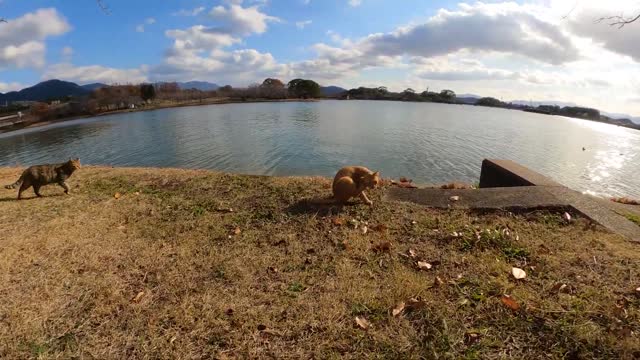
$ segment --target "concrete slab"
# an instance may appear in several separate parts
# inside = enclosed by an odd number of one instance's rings
[[[563,185],[541,174],[510,160],[486,159],[482,163],[480,179],[480,188],[505,187],[532,186],[563,186]]]
[[[522,187],[491,188],[477,189],[434,189],[430,188],[422,189],[394,188],[388,189],[385,195],[387,200],[407,201],[435,208],[482,209],[521,209],[545,207],[564,207],[570,205],[566,202],[562,201],[542,187],[526,186]],[[459,196],[459,201],[450,201],[451,196]]]
[[[623,216],[624,212],[629,212],[628,206],[585,195],[565,187],[549,186],[524,186],[522,187],[487,188],[468,190],[423,189],[389,188],[384,195],[385,201],[402,201],[415,203],[429,207],[445,209],[449,208],[458,209],[500,210],[520,211],[532,209],[558,209],[565,208],[570,209],[614,232],[623,235],[631,241],[640,243],[640,227]],[[459,201],[452,201],[450,196],[459,196]]]

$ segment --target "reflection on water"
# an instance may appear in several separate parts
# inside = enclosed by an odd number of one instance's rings
[[[236,104],[180,108],[124,114],[75,121],[0,135],[0,166],[12,166],[61,161],[79,155],[84,163],[120,166],[147,166],[204,168],[243,173],[282,175],[319,175],[332,176],[337,169],[348,164],[364,164],[390,177],[408,176],[421,183],[439,183],[453,181],[478,182],[481,161],[485,158],[511,159],[544,173],[573,188],[607,196],[628,196],[640,198],[640,155],[640,132],[606,124],[499,109],[438,104],[354,101],[325,101],[316,103],[282,103]]]

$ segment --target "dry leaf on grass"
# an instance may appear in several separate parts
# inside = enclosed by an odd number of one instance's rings
[[[239,235],[241,233],[241,229],[238,227],[236,227],[236,228],[232,230],[232,234],[235,235]]]
[[[366,226],[362,226],[361,229],[362,234],[366,234],[368,231],[368,227]]]
[[[424,261],[419,261],[418,260],[417,265],[420,270],[430,270],[432,267],[433,266],[429,263]]]
[[[527,275],[525,271],[519,268],[513,267],[512,266],[512,271],[511,271],[514,278],[519,280],[522,279],[526,278]]]
[[[364,318],[360,317],[355,317],[355,321],[358,326],[364,330],[367,330],[370,326],[371,328],[371,323]]]
[[[554,285],[551,290],[553,292],[562,292],[566,290],[568,286],[566,284],[562,283],[558,283]]]
[[[332,223],[337,226],[342,226],[344,224],[344,220],[340,218],[336,217],[335,216],[332,220]]]
[[[510,296],[508,295],[503,295],[501,298],[501,302],[506,306],[515,311],[519,310],[520,309],[520,305]]]
[[[373,247],[373,250],[376,252],[389,252],[391,249],[392,245],[389,241],[385,241],[377,244]]]
[[[139,193],[141,192],[137,191],[133,193],[135,194],[134,195],[138,196],[141,194]]]
[[[117,199],[121,198],[122,194],[121,196],[121,193],[117,192],[114,194],[114,198]]]
[[[408,252],[409,257],[414,258],[418,255],[416,253],[413,249],[409,249]]]
[[[143,292],[145,291],[141,291],[131,300],[136,303],[137,303],[141,300],[145,293]]]
[[[411,298],[406,302],[405,306],[405,310],[408,311],[413,311],[421,309],[426,307],[426,302],[420,298]]]
[[[396,306],[396,307],[392,309],[392,315],[395,317],[399,315],[404,311],[405,307],[405,303],[403,302],[399,302]]]
[[[459,201],[460,197],[458,196],[451,196],[449,199],[454,202],[457,201]]]
[[[437,277],[434,280],[434,286],[440,286],[444,284],[444,282],[439,276],[435,276]]]

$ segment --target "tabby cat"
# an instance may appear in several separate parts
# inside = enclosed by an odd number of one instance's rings
[[[18,200],[21,199],[22,192],[32,186],[36,195],[41,198],[40,188],[45,185],[56,183],[61,186],[68,195],[70,190],[65,181],[73,174],[73,172],[81,167],[80,160],[76,158],[60,164],[48,164],[32,166],[25,170],[17,181],[10,185],[5,186],[6,189],[14,189],[19,186],[20,186],[18,193]]]
[[[375,189],[380,183],[379,172],[373,172],[365,167],[359,166],[348,166],[339,170],[334,179],[332,188],[333,192],[333,201],[340,203],[346,203],[350,198],[358,196],[368,205],[372,206],[373,202],[366,196],[365,189]]]

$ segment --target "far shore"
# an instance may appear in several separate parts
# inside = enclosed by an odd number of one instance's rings
[[[52,120],[26,122],[0,128],[0,134],[8,133],[20,130],[40,127],[52,124],[81,119],[111,115],[115,114],[157,110],[162,109],[184,107],[228,104],[245,103],[258,103],[271,102],[275,103],[286,102],[316,102],[322,100],[344,100],[346,99],[332,98],[296,99],[268,99],[264,98],[252,99],[237,99],[226,97],[222,98],[211,98],[196,100],[178,102],[168,101],[155,103],[142,107],[113,110],[94,114],[64,117]],[[609,121],[591,119],[576,117],[568,117],[575,119],[601,123],[638,130],[639,128]],[[543,115],[554,116],[563,116],[559,115],[521,109],[494,107],[498,109],[512,110],[536,113]],[[413,101],[370,99],[353,99],[345,101],[390,101],[413,102]],[[480,105],[461,103],[444,103],[450,105],[483,106]]]

